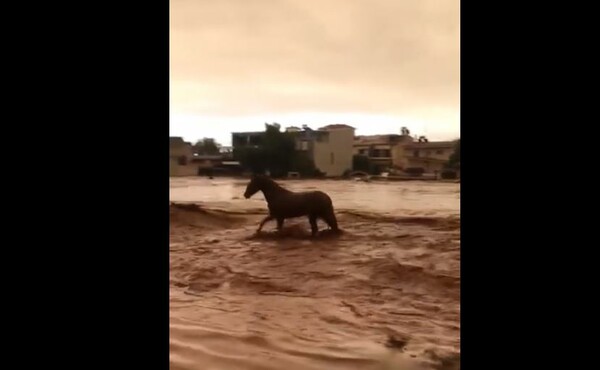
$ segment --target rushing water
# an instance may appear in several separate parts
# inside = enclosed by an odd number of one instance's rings
[[[367,183],[355,181],[324,180],[320,181],[304,180],[288,180],[279,183],[292,191],[321,190],[331,195],[336,209],[358,210],[396,216],[410,215],[431,216],[443,216],[458,215],[460,211],[460,185],[455,183],[419,182],[373,182]],[[170,186],[170,200],[177,202],[201,202],[214,207],[223,207],[238,209],[265,209],[264,197],[259,193],[249,200],[244,199],[242,195],[248,181],[228,179],[186,178],[172,178]]]
[[[275,222],[265,225],[264,233],[255,236],[254,231],[267,208],[261,193],[247,201],[242,195],[247,182],[233,179],[171,178],[171,202],[199,204],[200,208],[171,205],[171,325],[171,369],[418,369],[423,368],[458,369],[460,356],[460,217],[460,185],[451,183],[415,182],[364,183],[352,181],[309,180],[283,181],[282,185],[293,191],[320,189],[332,197],[340,226],[345,232],[339,237],[323,236],[310,239],[308,222],[303,218],[288,221],[281,235],[275,232]]]

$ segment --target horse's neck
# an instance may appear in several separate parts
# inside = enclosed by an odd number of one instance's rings
[[[273,183],[263,189],[262,190],[263,194],[265,198],[268,203],[273,200],[273,199],[279,195],[290,193],[290,191],[286,189],[275,183]]]

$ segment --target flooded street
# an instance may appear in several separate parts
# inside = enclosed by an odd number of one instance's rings
[[[310,238],[310,227],[307,218],[286,220],[283,232],[277,234],[275,221],[266,224],[261,235],[254,232],[268,209],[261,192],[246,200],[243,195],[247,181],[238,179],[172,178],[170,182],[171,216],[170,247],[170,369],[460,369],[460,184],[429,182],[376,182],[296,180],[279,182],[291,191],[322,190],[332,197],[342,236],[324,234]],[[319,220],[319,228],[324,231],[326,224]]]

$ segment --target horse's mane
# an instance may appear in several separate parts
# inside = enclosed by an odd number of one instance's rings
[[[265,189],[266,190],[268,189],[273,190],[278,189],[288,191],[287,189],[286,189],[282,186],[269,177],[262,175],[256,175],[255,177],[255,181],[259,181],[259,185],[260,183]]]

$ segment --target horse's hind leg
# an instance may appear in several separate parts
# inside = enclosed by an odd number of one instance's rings
[[[274,219],[275,218],[270,215],[266,217],[265,217],[260,224],[258,229],[257,229],[256,233],[259,233],[262,229],[265,223]]]
[[[318,231],[317,221],[317,217],[314,215],[309,215],[309,222],[311,226],[312,236],[316,236],[316,235]]]
[[[337,220],[334,212],[332,208],[330,211],[323,215],[323,219],[329,226],[333,231],[338,232],[339,230]]]
[[[281,232],[285,219],[280,217],[281,218],[277,218],[277,229],[280,233]]]

